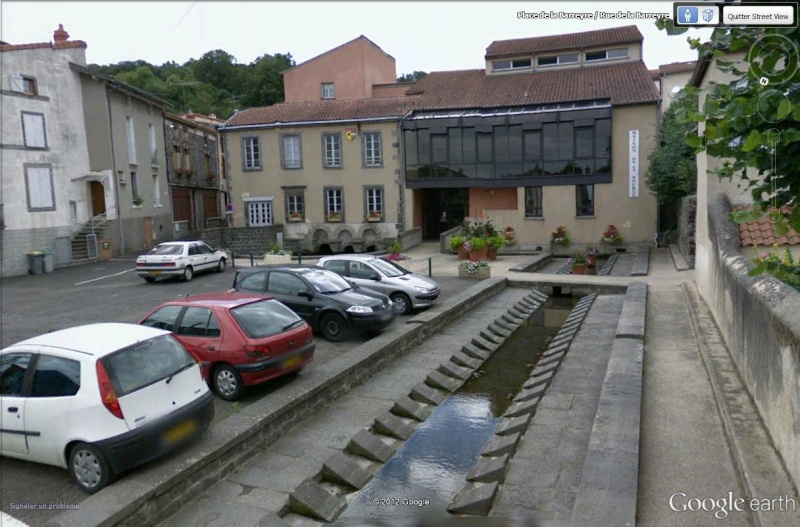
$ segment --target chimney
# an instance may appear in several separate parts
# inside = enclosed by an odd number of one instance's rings
[[[215,113],[211,113],[209,116],[210,118],[214,119],[218,118],[217,117]]]
[[[58,29],[54,31],[54,42],[64,42],[69,39],[69,35],[64,29],[62,24],[59,24]]]

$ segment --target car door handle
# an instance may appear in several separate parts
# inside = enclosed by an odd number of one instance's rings
[[[210,351],[214,351],[217,349],[213,346],[207,346],[206,349]]]
[[[18,411],[18,407],[9,407],[8,410],[8,412],[13,413],[17,413]]]

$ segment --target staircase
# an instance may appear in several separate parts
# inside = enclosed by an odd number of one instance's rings
[[[72,258],[72,263],[78,263],[88,261],[95,259],[99,256],[99,240],[103,238],[105,229],[108,227],[109,223],[104,214],[88,220],[79,231],[73,234],[71,242]],[[93,256],[96,258],[90,258],[90,250],[88,245],[87,236],[91,235],[94,231],[97,239],[97,252]]]

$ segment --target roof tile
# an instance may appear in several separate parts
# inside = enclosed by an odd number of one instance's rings
[[[738,225],[740,237],[740,242],[741,246],[756,246],[765,247],[777,244],[778,246],[789,245],[800,245],[800,234],[791,229],[786,236],[777,237],[775,233],[773,225],[768,217],[763,217],[758,220]],[[740,206],[735,206],[734,210],[744,210],[748,207]],[[789,212],[789,208],[782,209],[784,213]]]
[[[537,53],[550,51],[563,50],[636,42],[641,42],[644,38],[636,25],[618,27],[585,32],[517,39],[495,41],[491,43],[486,52],[486,58]]]

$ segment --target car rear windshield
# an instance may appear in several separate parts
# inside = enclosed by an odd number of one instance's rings
[[[268,337],[299,326],[303,323],[301,318],[278,300],[262,300],[231,309],[231,314],[248,337],[254,339]]]
[[[102,359],[103,365],[110,378],[117,396],[121,397],[165,379],[196,364],[194,360],[184,347],[170,335],[164,335],[146,340],[113,353]]]
[[[183,250],[183,245],[160,245],[151,250],[149,254],[154,255],[178,255],[182,254]]]

